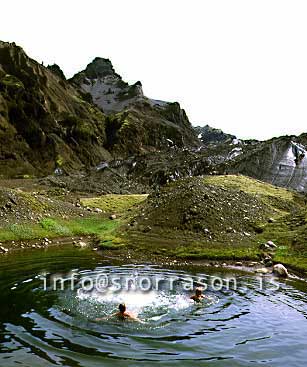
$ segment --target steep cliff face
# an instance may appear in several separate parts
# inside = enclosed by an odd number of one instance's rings
[[[133,105],[121,112],[107,117],[106,122],[107,148],[115,154],[120,155],[142,154],[143,153],[164,150],[170,147],[179,147],[179,148],[195,146],[199,144],[194,134],[190,124],[184,112],[180,107],[178,103],[170,103],[166,106],[162,108],[154,108],[144,101]]]
[[[204,144],[200,151],[200,155],[207,158],[216,173],[236,173],[246,175],[272,184],[277,186],[289,188],[301,192],[307,192],[307,134],[303,134],[299,136],[283,136],[265,141],[249,140],[239,140],[235,136],[223,133],[221,130],[212,128],[208,126],[194,128]]]
[[[77,74],[71,79],[71,83],[84,92],[90,95],[93,101],[98,107],[108,115],[106,132],[108,140],[107,147],[113,152],[121,155],[126,154],[139,153],[167,148],[171,146],[183,147],[184,146],[198,146],[199,142],[184,110],[181,109],[179,104],[150,99],[143,94],[141,82],[130,85],[122,80],[121,76],[116,73],[109,59],[96,58],[87,66],[85,70]]]
[[[298,137],[289,136],[271,139],[270,141],[260,142],[250,147],[234,160],[230,169],[232,172],[236,172],[250,176],[273,184],[277,186],[286,187],[302,192],[307,192],[307,153],[305,149],[307,142],[307,136],[305,134]]]
[[[29,58],[21,48],[12,43],[0,42],[0,176],[41,175],[52,172],[69,171],[96,164],[100,161],[111,156],[104,147],[105,141],[105,117],[101,111],[85,101],[79,93],[64,80],[48,69]]]

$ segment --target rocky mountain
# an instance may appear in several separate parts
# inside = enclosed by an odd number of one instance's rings
[[[236,140],[236,136],[229,134],[223,132],[222,130],[214,128],[208,125],[204,125],[206,126],[199,126],[193,127],[202,143],[206,144],[204,145],[211,144],[222,143],[231,142],[234,140]]]
[[[46,181],[56,186],[69,188],[75,191],[103,192],[108,193],[140,193],[152,191],[170,182],[180,180],[184,178],[206,175],[219,175],[236,174],[248,176],[274,185],[291,189],[301,192],[307,192],[307,154],[304,148],[307,144],[306,134],[296,137],[281,137],[262,142],[254,140],[241,141],[236,140],[224,143],[209,144],[196,149],[185,149],[170,147],[166,150],[158,152],[149,152],[145,154],[132,156],[127,159],[115,159],[99,166],[91,173],[85,177],[65,178],[53,178]]]
[[[277,186],[289,188],[301,192],[307,192],[307,133],[300,136],[284,136],[270,139],[266,141],[248,140],[239,140],[233,135],[223,133],[221,130],[212,128],[208,125],[203,127],[195,127],[198,136],[204,144],[201,155],[206,156],[209,162],[214,166],[217,173],[234,173],[241,174],[267,182]]]
[[[86,93],[90,95],[94,104],[100,108],[107,116],[106,122],[107,148],[113,152],[118,153],[126,152],[129,156],[137,151],[141,153],[148,151],[158,150],[162,150],[171,146],[181,147],[188,146],[198,146],[199,142],[185,112],[178,103],[173,103],[150,99],[144,95],[141,82],[137,81],[135,84],[131,85],[122,80],[121,76],[116,73],[110,60],[101,58],[95,58],[83,71],[77,74],[71,79],[71,83],[84,93]]]
[[[292,189],[301,192],[307,192],[307,134],[303,134],[299,136],[283,136],[264,141],[231,139],[214,143],[208,139],[206,144],[198,153],[202,158],[206,157],[211,166],[211,170],[218,174],[232,173],[245,175],[281,187]]]
[[[100,161],[111,157],[110,153],[104,148],[106,141],[105,126],[105,116],[98,108],[87,102],[77,90],[51,70],[30,59],[21,48],[12,43],[0,42],[0,175],[7,176],[42,175],[53,172],[77,170],[85,166],[95,165]]]
[[[232,172],[244,174],[275,185],[292,189],[302,192],[307,192],[307,154],[306,150],[307,142],[307,134],[303,134],[298,137],[294,136],[287,136],[276,138],[266,141],[257,143],[247,146],[242,145],[240,153],[229,165],[229,171]]]
[[[206,174],[237,173],[249,176],[280,186],[303,192],[307,192],[307,133],[300,136],[285,136],[261,142],[255,140],[245,141],[208,126],[192,128],[187,116],[178,103],[170,103],[151,99],[145,96],[140,81],[130,86],[115,71],[110,60],[97,58],[70,80],[66,79],[60,67],[56,64],[46,67],[29,58],[22,48],[13,43],[0,42],[0,177],[21,177],[69,174],[80,172],[96,172],[85,181],[89,187],[92,180],[102,182],[98,189],[104,192],[141,192],[182,178]],[[80,179],[77,175],[74,185],[78,188]]]
[[[52,173],[69,173],[94,167],[104,161],[108,161],[118,157],[124,158],[131,155],[166,149],[170,147],[198,146],[199,142],[185,113],[177,103],[153,101],[143,95],[140,81],[129,87],[115,72],[109,60],[97,58],[82,72],[67,81],[60,67],[56,64],[46,67],[29,58],[22,48],[13,43],[0,42],[0,176],[7,177],[32,176],[41,176]]]
[[[85,92],[91,95],[94,103],[107,114],[121,111],[133,103],[145,101],[149,100],[144,96],[141,82],[139,81],[132,85],[130,85],[122,80],[121,76],[116,73],[110,60],[102,58],[95,58],[91,63],[87,65],[86,69],[76,74],[71,80],[71,82],[80,88]]]

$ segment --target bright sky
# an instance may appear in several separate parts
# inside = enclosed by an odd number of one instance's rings
[[[283,134],[298,134],[307,131],[307,0],[301,0],[91,0],[83,1],[71,0],[19,0],[1,0],[0,40],[14,41],[25,49],[28,55],[40,62],[59,64],[68,77],[81,70],[96,56],[110,58],[116,70],[128,82],[141,81],[146,95],[152,98],[180,102],[194,125],[210,125],[235,134],[239,137],[264,139]]]

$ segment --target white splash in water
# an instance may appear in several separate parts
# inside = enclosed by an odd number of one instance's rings
[[[169,294],[162,292],[153,291],[144,292],[132,290],[117,292],[109,288],[106,292],[101,293],[96,291],[86,292],[79,290],[77,296],[78,299],[111,306],[112,307],[121,303],[125,303],[128,310],[137,315],[144,312],[156,315],[155,310],[165,313],[172,311],[174,312],[186,309],[194,303],[186,295],[182,294]]]

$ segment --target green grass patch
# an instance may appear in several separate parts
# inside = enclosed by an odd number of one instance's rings
[[[81,203],[85,206],[87,206],[101,209],[108,213],[121,213],[129,209],[130,209],[147,199],[147,195],[123,195],[109,194],[98,197],[94,198],[85,198],[81,199]]]
[[[33,225],[27,224],[15,224],[2,228],[0,228],[0,241],[5,242],[3,241],[22,240],[31,240],[39,238],[48,237],[46,236],[54,237],[55,235],[52,236],[51,232],[43,228],[38,224]]]
[[[120,223],[119,221],[110,220],[105,218],[100,218],[94,217],[96,218],[88,218],[76,219],[72,221],[67,224],[68,228],[72,231],[73,234],[78,235],[84,234],[93,235],[104,235],[112,233],[118,227]]]
[[[54,219],[49,218],[45,218],[40,221],[40,224],[42,228],[50,232],[55,233],[60,236],[70,236],[72,233],[68,227],[64,225],[59,223]]]
[[[14,224],[8,227],[0,228],[0,241],[19,240],[33,240],[46,237],[51,238],[62,236],[65,237],[83,235],[96,235],[98,239],[102,240],[115,241],[113,245],[118,245],[119,241],[114,234],[120,223],[120,221],[110,220],[103,217],[98,217],[81,218],[77,218],[69,220],[66,220],[54,218],[45,218],[36,224]]]
[[[9,227],[9,230],[17,237],[31,238],[33,235],[33,229],[24,225],[20,225],[14,224]]]
[[[101,240],[99,247],[102,249],[106,249],[111,250],[123,248],[127,246],[126,243],[123,242],[122,239],[118,238],[111,236],[113,237],[108,237],[107,239]]]
[[[276,222],[266,225],[263,232],[257,236],[258,242],[265,242],[269,239],[273,241],[278,247],[278,248],[274,257],[274,261],[282,263],[291,267],[307,271],[307,236],[306,209],[304,208],[278,219]]]
[[[252,195],[263,201],[268,206],[278,211],[277,215],[281,215],[288,213],[296,207],[301,206],[303,202],[302,197],[296,193],[283,188],[277,187],[272,185],[246,176],[238,175],[222,175],[220,176],[207,176],[204,178],[204,182],[210,184],[226,188],[224,189],[230,188],[244,191],[244,192]]]
[[[217,244],[211,245],[206,244],[206,246],[200,245],[195,244],[190,246],[180,246],[172,251],[172,255],[180,258],[193,259],[200,259],[223,260],[258,260],[258,251],[256,247],[248,246],[229,246]]]

